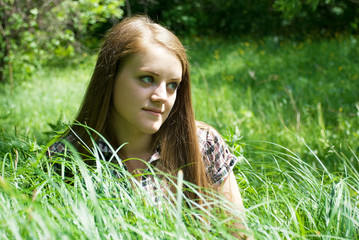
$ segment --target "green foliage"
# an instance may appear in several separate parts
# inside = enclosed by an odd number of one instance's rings
[[[309,6],[314,12],[317,8],[319,3],[319,0],[313,0],[315,1],[310,0],[304,1],[292,1],[276,0],[274,3],[274,8],[283,13],[284,19],[291,20],[295,17],[301,14],[303,10],[302,7],[306,5]],[[332,1],[325,0],[325,4],[327,4]]]
[[[131,3],[132,13],[146,13],[154,19],[159,21],[168,26],[177,33],[186,36],[190,34],[195,35],[203,35],[242,36],[246,35],[259,36],[276,34],[300,36],[309,33],[316,33],[319,35],[332,34],[336,32],[342,32],[346,31],[354,33],[358,33],[359,15],[359,9],[357,3],[345,0],[336,1],[328,0],[293,0],[289,1],[283,0],[270,0],[253,2],[249,0],[215,0],[181,1],[177,0],[173,1],[158,0],[156,1],[128,1]]]
[[[222,39],[188,38],[183,40],[188,49],[191,63],[192,86],[196,118],[214,126],[221,132],[240,160],[235,172],[247,210],[246,215],[250,226],[258,239],[358,239],[359,191],[358,155],[359,147],[359,104],[357,95],[359,91],[357,67],[359,63],[358,37],[337,35],[332,38],[318,40],[309,36],[301,42],[280,37],[267,37],[260,39],[239,39],[232,41]],[[94,66],[94,58],[86,58],[82,63],[65,67],[43,67],[29,80],[16,86],[12,96],[7,83],[0,90],[0,217],[0,237],[5,239],[24,238],[74,238],[79,239],[94,238],[141,238],[176,239],[180,236],[190,239],[230,239],[230,218],[217,212],[206,219],[211,223],[211,232],[199,218],[208,214],[204,210],[178,206],[177,196],[166,202],[164,211],[159,210],[141,191],[129,195],[120,183],[112,177],[110,170],[119,168],[97,158],[99,169],[86,167],[75,157],[65,161],[61,158],[54,159],[75,172],[76,179],[73,185],[67,184],[63,176],[49,169],[50,163],[44,156],[50,138],[74,117]],[[226,203],[217,199],[211,199],[220,208],[225,207]],[[181,232],[176,224],[181,223]]]
[[[350,239],[358,238],[358,190],[358,173],[355,167],[350,164],[350,158],[354,157],[358,161],[357,156],[353,155],[344,156],[337,153],[336,157],[345,170],[339,173],[333,173],[324,168],[318,169],[304,161],[288,149],[273,143],[268,143],[266,147],[252,145],[251,149],[254,153],[254,159],[249,160],[249,165],[243,164],[240,168],[239,175],[242,180],[240,184],[241,189],[245,189],[244,199],[249,198],[247,203],[250,210],[248,214],[252,220],[253,228],[261,233],[260,239],[333,239],[337,238]],[[317,158],[318,164],[324,166],[325,162],[321,162],[321,159]]]
[[[114,22],[121,18],[123,14],[122,8],[125,1],[110,1],[90,0],[72,1],[68,0],[48,1],[16,1],[6,0],[1,2],[0,7],[0,11],[2,44],[0,46],[0,67],[6,74],[0,76],[0,82],[12,77],[13,70],[16,79],[25,78],[35,71],[41,65],[49,62],[68,61],[78,54],[80,49],[84,45],[80,42],[91,38],[94,33],[94,27],[99,28],[110,21]]]
[[[357,139],[359,135],[358,106],[357,93],[359,89],[356,67],[359,63],[358,42],[357,37],[338,37],[321,41],[308,39],[304,41],[290,41],[277,37],[268,37],[258,41],[244,40],[223,44],[221,39],[214,40],[202,39],[192,39],[188,42],[192,64],[192,79],[196,87],[194,89],[196,116],[201,120],[208,122],[225,132],[230,128],[233,135],[237,127],[248,142],[260,140],[274,142],[290,149],[309,162],[316,164],[310,151],[302,145],[298,145],[296,139],[305,139],[306,142],[321,159],[326,159],[325,164],[336,171],[342,171],[342,164],[338,164],[333,150],[344,151],[348,156],[350,152],[345,146],[351,146],[355,152],[359,150]]]
[[[283,24],[291,26],[296,30],[300,30],[301,33],[306,33],[305,29],[312,31],[322,35],[335,32],[341,32],[346,31],[354,33],[358,33],[358,3],[354,1],[345,1],[323,0],[290,1],[276,0],[273,6],[274,9],[282,13],[283,19]],[[329,20],[331,24],[328,24]],[[299,27],[296,25],[302,25]]]
[[[83,63],[73,65],[58,67],[51,66],[44,69],[40,68],[37,72],[33,74],[31,81],[24,81],[20,82],[11,95],[11,88],[10,84],[4,84],[0,89],[0,122],[0,139],[4,136],[11,139],[13,136],[20,137],[29,137],[42,143],[47,140],[56,132],[60,131],[61,122],[69,123],[75,114],[84,92],[87,84],[90,78],[92,69],[95,61],[93,57],[86,57]]]
[[[53,157],[50,162],[40,150],[31,152],[30,156],[23,157],[9,153],[0,160],[0,203],[2,207],[0,211],[0,236],[4,239],[10,239],[14,237],[27,238],[46,238],[55,239],[59,238],[78,239],[135,239],[139,238],[152,239],[195,239],[202,238],[207,239],[216,238],[235,239],[228,233],[231,231],[230,224],[234,220],[223,213],[231,208],[228,202],[209,193],[203,197],[208,207],[204,208],[186,198],[180,189],[184,188],[199,191],[196,187],[191,184],[183,182],[180,173],[175,187],[180,194],[174,194],[165,186],[157,184],[157,188],[167,188],[168,194],[159,197],[157,204],[128,171],[124,171],[120,164],[113,164],[100,158],[92,159],[97,162],[95,168],[88,167],[75,154],[62,157]],[[52,164],[55,162],[72,173],[74,177],[68,178],[62,173],[54,172]],[[165,179],[172,184],[176,181],[173,177],[161,174],[161,182]],[[233,215],[240,218],[242,214],[237,211],[231,211]],[[122,177],[118,178],[113,175],[115,171]],[[100,149],[93,149],[94,153]]]
[[[249,0],[240,1],[232,0],[221,1],[211,0],[201,0],[193,2],[189,0],[183,1],[171,1],[160,0],[156,1],[149,1],[145,3],[138,1],[131,1],[132,13],[144,12],[154,19],[168,26],[178,34],[185,36],[190,35],[201,35],[205,34],[216,35],[221,34],[226,36],[231,35],[240,36],[246,34],[257,34],[262,31],[268,33],[272,31],[279,25],[280,19],[277,17],[280,15],[272,10],[272,1],[260,1],[255,4]]]
[[[176,182],[174,186],[180,194],[174,194],[168,189],[168,195],[159,197],[157,205],[153,200],[142,188],[134,178],[119,165],[105,161],[96,153],[100,149],[92,149],[95,155],[96,167],[86,166],[76,154],[48,159],[44,156],[46,145],[30,150],[31,141],[12,152],[8,152],[0,160],[0,226],[0,235],[2,239],[25,238],[35,239],[39,238],[100,239],[135,239],[139,238],[154,239],[233,239],[231,225],[234,217],[242,218],[241,213],[232,209],[227,201],[209,192],[207,196],[202,195],[206,208],[201,207],[186,198],[182,193],[183,188],[198,191],[195,186],[182,181],[181,174],[176,178],[162,174],[160,181]],[[358,239],[359,189],[359,174],[349,161],[350,156],[336,155],[347,171],[340,173],[331,172],[326,169],[318,169],[305,162],[289,150],[276,144],[268,143],[267,148],[252,146],[255,158],[240,162],[235,170],[245,204],[247,221],[257,239],[299,239],[318,238],[329,239],[333,238],[350,239]],[[73,173],[73,177],[69,178],[61,171],[54,172],[52,165],[55,162]],[[123,174],[121,178],[114,177],[114,171]],[[224,213],[230,210],[232,218]],[[316,160],[322,164],[321,159]],[[356,155],[351,155],[358,160]]]

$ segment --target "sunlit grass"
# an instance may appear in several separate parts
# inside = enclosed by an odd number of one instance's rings
[[[339,237],[346,239],[354,239],[358,237],[358,215],[359,211],[358,204],[358,184],[357,173],[353,174],[334,173],[326,170],[316,168],[308,164],[287,149],[268,142],[268,149],[263,149],[255,154],[259,157],[243,175],[249,181],[242,188],[247,189],[245,195],[258,205],[251,203],[250,212],[254,220],[264,234],[272,233],[272,240],[277,233],[281,238],[298,239],[316,238],[327,239]],[[338,157],[346,168],[354,169],[348,161],[339,156]],[[321,160],[316,160],[322,164]],[[242,167],[247,168],[246,164]]]
[[[359,80],[357,69],[359,62],[359,51],[356,37],[350,37],[325,40],[309,40],[298,42],[273,37],[261,40],[242,40],[227,42],[223,40],[184,40],[189,50],[192,72],[194,105],[197,118],[218,128],[235,153],[241,160],[235,171],[247,211],[246,215],[249,225],[259,239],[359,239],[359,176],[358,172],[359,102],[357,96]],[[67,161],[57,160],[75,171],[74,184],[66,184],[63,174],[53,173],[44,155],[50,139],[59,131],[64,129],[62,122],[69,123],[75,115],[95,63],[93,57],[84,63],[65,67],[44,67],[30,79],[19,84],[14,90],[12,96],[9,85],[0,85],[0,239],[130,239],[134,238],[161,239],[230,239],[230,224],[224,224],[234,220],[214,209],[208,210],[176,204],[186,199],[173,194],[160,209],[151,202],[140,189],[125,189],[109,170],[120,167],[102,161],[100,154],[95,160],[99,163],[96,169],[86,166],[74,156]],[[225,201],[214,198],[207,200],[220,208],[226,208]]]
[[[1,227],[0,236],[5,239],[20,238],[51,238],[102,239],[106,238],[121,239],[135,238],[156,239],[218,239],[232,239],[230,222],[235,220],[223,213],[223,209],[230,209],[228,203],[218,198],[202,195],[205,207],[189,207],[196,203],[182,204],[187,202],[186,197],[169,192],[166,197],[160,197],[159,204],[154,203],[142,188],[133,183],[134,179],[118,165],[101,159],[98,149],[94,149],[96,167],[88,167],[75,155],[64,158],[52,158],[50,162],[43,155],[46,147],[23,156],[9,153],[3,157],[0,183]],[[346,156],[337,154],[345,168],[346,172],[338,173],[316,168],[305,162],[288,149],[273,143],[261,143],[268,146],[264,149],[254,145],[250,146],[256,159],[243,159],[235,171],[247,210],[246,215],[249,225],[259,239],[306,239],[310,238],[331,239],[354,239],[358,237],[359,219],[359,175]],[[54,161],[75,173],[73,178],[68,179],[61,171],[55,173],[51,167]],[[176,185],[178,190],[182,188],[181,175],[174,177],[164,177]],[[122,173],[122,178],[114,177],[114,171]],[[242,217],[241,213],[231,210],[235,217]],[[196,191],[194,186],[184,183],[186,187]],[[321,159],[316,160],[322,164]]]
[[[359,136],[359,100],[357,92],[359,91],[359,76],[356,69],[359,64],[359,44],[356,37],[339,37],[335,39],[319,40],[294,41],[272,37],[260,40],[242,41],[236,41],[224,44],[222,40],[200,40],[189,43],[192,66],[192,77],[194,84],[195,107],[197,118],[209,122],[226,134],[230,128],[231,132],[238,126],[245,141],[258,140],[270,141],[283,145],[299,154],[305,159],[312,158],[308,149],[292,140],[302,136],[319,157],[330,160],[324,162],[332,169],[342,170],[333,151],[344,151],[349,155],[347,144],[357,152],[359,148],[359,144],[357,140]]]
[[[51,130],[49,124],[56,124],[57,120],[68,122],[73,118],[79,106],[87,84],[91,76],[92,67],[94,64],[92,59],[88,59],[85,65],[68,66],[59,68],[55,67],[39,69],[32,78],[25,81],[19,82],[12,95],[9,84],[0,86],[0,93],[3,95],[0,98],[0,135],[15,135],[37,137],[40,142],[45,142],[49,140],[44,137],[43,133]]]
[[[50,161],[43,157],[44,151],[40,151],[32,154],[33,159],[20,159],[8,153],[3,160],[0,182],[1,228],[0,233],[3,238],[37,238],[102,239],[196,239],[200,238],[209,239],[216,237],[232,239],[230,223],[235,215],[239,219],[243,218],[243,213],[232,209],[229,203],[224,200],[209,193],[205,195],[200,195],[204,203],[200,205],[188,199],[182,192],[183,187],[197,193],[198,188],[184,181],[181,172],[174,178],[162,173],[155,182],[157,188],[167,188],[161,182],[166,181],[175,185],[179,194],[172,193],[168,186],[165,196],[160,195],[157,203],[152,199],[137,180],[121,167],[121,163],[117,164],[102,160],[100,156],[100,149],[92,149],[93,154],[98,157],[93,159],[96,163],[96,167],[88,167],[76,154],[50,158]],[[74,175],[70,178],[60,171],[65,168]],[[53,163],[63,166],[59,172],[54,172]],[[224,213],[231,211],[231,217]],[[120,161],[114,156],[114,162]]]

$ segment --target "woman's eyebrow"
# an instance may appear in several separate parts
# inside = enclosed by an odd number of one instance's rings
[[[142,67],[143,68],[139,68],[140,71],[144,71],[157,76],[159,76],[161,75],[157,72],[153,70]],[[172,80],[180,81],[183,79],[180,77],[174,77],[169,80]]]
[[[139,68],[140,71],[144,71],[152,74],[157,76],[161,75],[159,73],[150,69],[144,68]]]

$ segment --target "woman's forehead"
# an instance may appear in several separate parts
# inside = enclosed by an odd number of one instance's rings
[[[180,60],[176,55],[166,48],[159,45],[152,45],[136,53],[131,54],[124,64],[124,68],[130,68],[133,70],[151,71],[158,74],[165,72],[172,75],[171,78],[181,78],[182,74],[182,64]]]

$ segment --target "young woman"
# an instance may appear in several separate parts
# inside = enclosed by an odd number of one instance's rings
[[[180,168],[183,172],[184,179],[195,184],[200,187],[212,187],[242,210],[243,208],[241,197],[235,177],[232,170],[237,160],[229,151],[221,136],[210,126],[195,121],[191,100],[189,65],[184,47],[175,35],[165,28],[142,16],[138,16],[125,19],[108,32],[101,48],[95,68],[81,107],[74,123],[64,137],[81,152],[85,152],[84,144],[90,146],[93,138],[104,154],[114,154],[110,149],[118,149],[123,143],[127,143],[117,153],[121,159],[132,159],[123,162],[125,167],[130,173],[147,170],[147,163],[163,171],[176,175]],[[151,177],[142,177],[139,179],[146,191],[155,191]],[[76,123],[84,124],[93,129],[110,142],[111,148],[97,135],[92,132],[90,137],[88,131]],[[58,142],[51,146],[50,151],[55,152],[62,152],[65,146],[63,142]],[[188,197],[197,198],[193,194]]]

